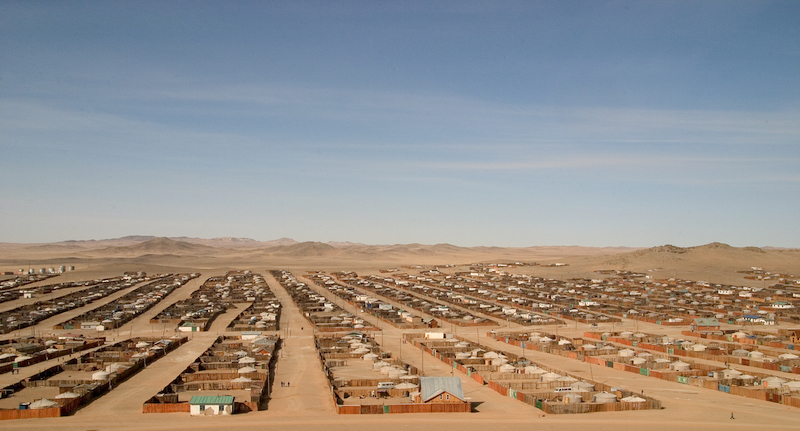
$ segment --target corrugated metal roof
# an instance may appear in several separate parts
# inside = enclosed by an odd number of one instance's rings
[[[698,325],[699,326],[720,326],[720,322],[715,318],[699,318],[694,320],[694,323]]]
[[[424,403],[444,392],[446,392],[454,396],[463,401],[465,401],[460,378],[456,377],[420,377],[420,384],[421,398]]]
[[[190,404],[194,405],[207,404],[217,405],[224,404],[232,404],[234,401],[234,396],[224,395],[226,396],[193,396],[190,400]]]

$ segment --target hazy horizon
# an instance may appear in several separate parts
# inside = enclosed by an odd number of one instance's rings
[[[562,2],[180,2],[5,2],[0,3],[0,142],[1,242],[34,243],[127,236],[130,232],[151,232],[154,236],[292,238],[298,241],[348,241],[369,244],[415,243],[522,247],[555,244],[644,247],[667,244],[686,246],[720,242],[736,246],[799,247],[800,167],[800,3],[788,1]]]

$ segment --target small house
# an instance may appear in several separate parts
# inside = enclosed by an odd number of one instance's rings
[[[460,378],[456,377],[419,377],[420,389],[419,393],[414,400],[415,403],[467,403],[464,396]]]
[[[715,318],[699,318],[693,320],[691,324],[691,331],[694,332],[703,334],[706,333],[715,333],[720,331],[720,322]]]
[[[234,400],[234,396],[226,395],[221,396],[193,396],[190,400],[190,413],[192,416],[207,415],[229,415],[233,413]]]

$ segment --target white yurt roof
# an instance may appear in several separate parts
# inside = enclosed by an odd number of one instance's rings
[[[516,369],[513,365],[507,364],[503,364],[505,365],[500,366],[497,371],[500,373],[512,373],[516,371]]]
[[[4,354],[0,354],[0,360],[9,358],[17,356],[15,354],[9,353],[2,353]]]
[[[246,377],[237,377],[239,378],[232,379],[231,382],[234,383],[243,383],[252,382],[252,379],[250,379]]]
[[[602,393],[595,394],[593,398],[594,401],[599,403],[610,402],[616,401],[617,398],[616,395],[606,392],[600,392]]]
[[[629,357],[634,356],[635,352],[634,350],[630,349],[621,349],[623,350],[619,350],[618,355],[621,357]]]
[[[44,351],[49,354],[60,352],[59,351],[61,350],[54,348],[49,348]]]
[[[483,356],[484,358],[489,359],[494,359],[499,358],[500,355],[498,353],[491,351],[490,352],[486,352]]]
[[[800,356],[790,353],[786,353],[778,356],[779,359],[785,360],[789,360],[800,359]]]
[[[373,369],[379,369],[390,365],[390,364],[384,361],[379,361],[374,363],[373,364]]]
[[[246,356],[239,359],[238,358],[238,363],[241,364],[251,364],[256,362],[256,359],[252,357]]]
[[[150,343],[143,341],[139,341],[135,346],[136,348],[140,348],[149,347],[150,345]]]
[[[109,373],[118,372],[122,370],[124,370],[128,368],[129,367],[124,364],[120,363],[112,363],[106,367],[105,371]]]
[[[525,373],[526,374],[543,374],[547,372],[547,371],[543,369],[536,366],[529,366],[531,365],[524,367]]]
[[[558,341],[558,345],[568,345],[573,343],[569,340],[563,338]]]
[[[393,371],[397,370],[395,367],[391,366],[385,366],[381,368],[380,368],[379,372],[382,374],[388,374]]]
[[[15,364],[26,360],[27,360],[32,358],[29,356],[19,356],[14,359]]]
[[[623,398],[619,401],[624,402],[630,403],[639,402],[646,402],[647,400],[643,398],[636,396],[631,396]]]
[[[368,353],[364,355],[363,354],[362,359],[367,360],[373,360],[379,357],[377,354],[372,353]]]
[[[594,384],[587,382],[583,381],[579,381],[571,384],[570,386],[574,389],[581,391],[590,391],[594,389]]]
[[[350,352],[354,354],[360,354],[358,355],[369,353],[370,351],[370,350],[364,347],[359,347],[355,349]]]
[[[30,409],[43,409],[57,407],[60,405],[56,402],[51,400],[45,399],[40,399],[42,400],[35,401],[31,403],[28,407]]]
[[[583,350],[594,350],[598,347],[596,345],[589,343],[582,345]]]
[[[65,399],[78,398],[79,396],[78,394],[71,392],[68,391],[55,396],[54,398],[57,399]]]
[[[455,344],[454,347],[465,348],[465,347],[469,347],[470,344],[468,342],[462,341]]]
[[[796,389],[794,390],[800,389],[800,381],[792,380],[794,381],[789,381],[784,384],[783,386],[792,389]]]
[[[455,358],[458,359],[466,359],[472,356],[471,355],[469,352],[458,352],[455,354]]]
[[[248,352],[244,350],[240,350],[238,351],[233,353],[233,355],[240,356],[247,356],[248,354]]]
[[[110,373],[109,373],[105,371],[98,371],[92,374],[92,380],[105,380],[109,378]]]
[[[758,351],[753,351],[749,353],[749,357],[754,358],[760,358],[764,357],[764,354],[762,352]]]
[[[238,373],[241,374],[256,372],[257,370],[256,368],[247,366],[249,367],[243,367],[238,369]]]

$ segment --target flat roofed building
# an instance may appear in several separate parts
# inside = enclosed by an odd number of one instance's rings
[[[201,415],[228,415],[233,413],[234,396],[226,395],[221,396],[193,396],[190,400],[190,414],[194,416]]]

